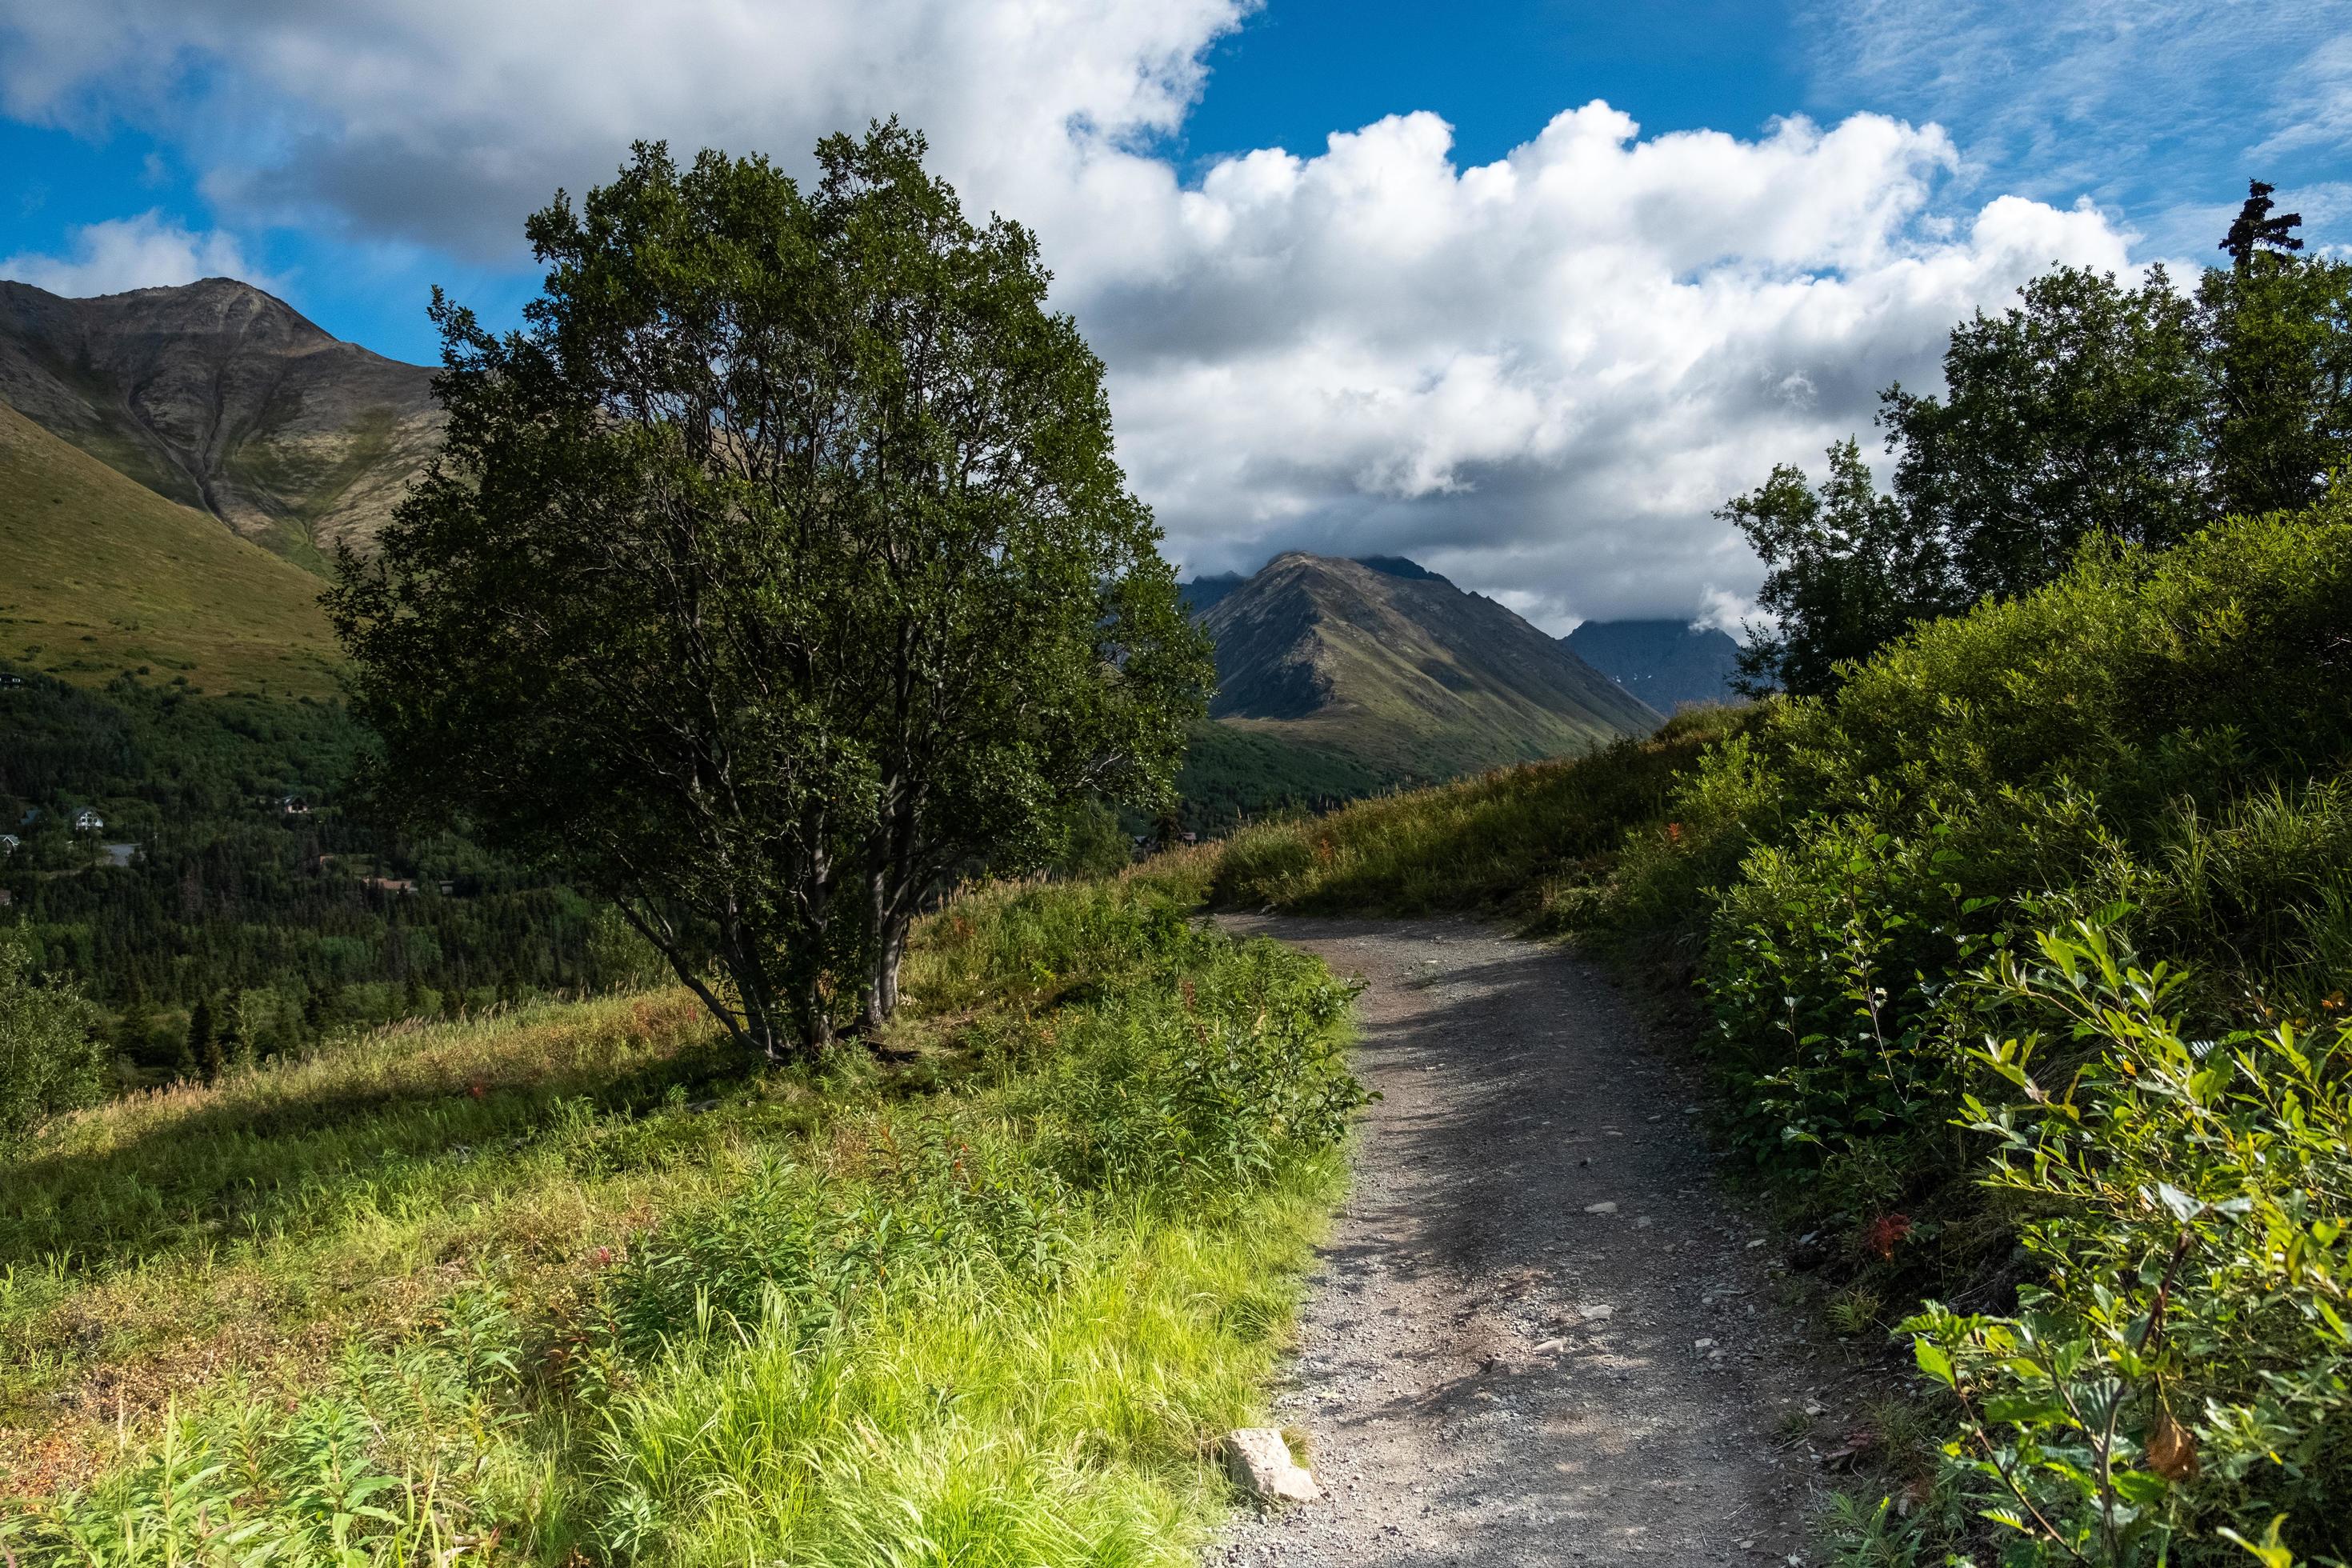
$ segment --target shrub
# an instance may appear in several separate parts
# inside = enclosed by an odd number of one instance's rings
[[[2021,1236],[2041,1275],[2011,1317],[1963,1316],[1931,1303],[1909,1322],[1921,1366],[1958,1397],[1962,1430],[1947,1452],[1984,1494],[1990,1516],[2054,1555],[2102,1563],[2204,1560],[2234,1537],[2282,1540],[2302,1552],[2352,1556],[2352,1038],[2337,1022],[2306,1030],[2289,1021],[2198,1040],[2171,1010],[2185,977],[2161,964],[2142,970],[2105,923],[2080,921],[2040,933],[2033,960],[2006,952],[1974,983],[2065,1040],[2061,1060],[2091,1059],[2048,1072],[2041,1028],[1990,1040],[1971,1055],[2011,1091],[1997,1109],[1967,1098],[1964,1120],[1997,1141],[1989,1186],[2016,1197],[2032,1215]]]
[[[0,1154],[4,1155],[47,1116],[89,1102],[100,1089],[107,1052],[96,1034],[100,1016],[75,987],[62,982],[40,983],[32,976],[32,955],[15,936],[0,936]]]

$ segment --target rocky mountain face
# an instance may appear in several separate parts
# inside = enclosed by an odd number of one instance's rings
[[[66,299],[24,284],[0,280],[0,402],[157,494],[208,513],[238,534],[308,567],[322,569],[337,542],[368,543],[437,445],[444,422],[430,390],[433,373],[334,339],[281,301],[243,282],[217,279],[89,299]]]
[[[1655,709],[1668,713],[1691,703],[1736,701],[1739,699],[1729,683],[1736,674],[1739,644],[1723,631],[1711,627],[1696,628],[1682,621],[1662,619],[1582,623],[1563,640],[1569,649]]]
[[[1199,619],[1214,640],[1220,688],[1211,710],[1213,719],[1341,752],[1385,773],[1421,778],[1444,777],[1511,762],[1581,752],[1623,735],[1648,733],[1661,715],[1567,647],[1491,599],[1462,592],[1444,577],[1401,559],[1344,560],[1293,552],[1278,556],[1245,583],[1224,587]]]

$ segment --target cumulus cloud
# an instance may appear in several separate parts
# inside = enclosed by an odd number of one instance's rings
[[[1321,149],[1265,149],[1220,162],[1189,184],[1155,150],[1202,88],[1204,51],[1251,0],[826,0],[763,8],[731,0],[483,6],[437,0],[289,7],[267,0],[0,0],[0,108],[57,121],[123,115],[171,137],[227,210],[483,257],[510,256],[521,217],[553,188],[604,178],[636,135],[771,152],[795,164],[819,134],[895,110],[932,135],[937,163],[976,208],[1007,211],[1039,229],[1057,289],[1108,363],[1123,458],[1188,566],[1249,569],[1279,548],[1410,554],[1559,630],[1586,616],[1727,614],[1754,591],[1759,567],[1711,511],[1780,460],[1813,460],[1829,441],[1866,426],[1880,385],[1932,381],[1949,325],[2058,259],[2123,268],[2129,238],[2095,211],[2006,196],[1951,198],[1963,153],[1938,128],[1864,113],[1828,126],[1791,118],[1750,139],[1701,132],[1651,137],[1605,102],[1568,109],[1499,162],[1457,166],[1444,121],[1414,113],[1335,133]]]
[[[77,125],[123,116],[168,130],[198,153],[216,200],[268,216],[339,220],[368,237],[418,241],[491,259],[514,254],[521,218],[556,188],[606,177],[637,137],[770,153],[801,163],[819,136],[898,111],[931,133],[950,176],[1024,207],[1089,184],[1117,191],[1128,143],[1173,131],[1203,81],[1202,50],[1255,4],[1248,0],[824,0],[790,4],[688,0],[651,6],[635,0],[370,0],[364,4],[290,6],[269,0],[0,0],[0,108],[16,118]]]
[[[1514,607],[1554,628],[1593,615],[1689,615],[1752,593],[1759,567],[1712,510],[1782,460],[1815,460],[1830,441],[1868,427],[1878,389],[1893,380],[1932,384],[1950,325],[2058,260],[2129,270],[2126,238],[2097,213],[2001,196],[1950,225],[1933,220],[1932,194],[1956,156],[1942,132],[1863,115],[1829,129],[1790,119],[1752,142],[1705,132],[1642,139],[1626,115],[1597,102],[1566,112],[1502,162],[1458,169],[1441,121],[1412,114],[1337,137],[1313,159],[1265,151],[1221,164],[1173,201],[1181,219],[1165,251],[1137,258],[1136,277],[1097,279],[1079,307],[1110,363],[1123,450],[1184,557],[1208,567],[1248,567],[1277,546],[1413,554],[1467,585],[1509,591]]]
[[[235,237],[218,231],[194,232],[152,211],[128,218],[108,220],[76,228],[68,237],[68,255],[20,253],[0,259],[0,276],[62,295],[79,297],[121,292],[135,289],[182,284],[207,277],[236,277],[268,287],[272,281],[248,263]]]

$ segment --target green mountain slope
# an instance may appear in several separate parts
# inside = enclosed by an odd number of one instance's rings
[[[339,542],[366,544],[437,444],[443,425],[426,368],[394,362],[331,337],[277,299],[241,282],[218,279],[89,299],[67,299],[19,283],[0,281],[0,402],[160,495],[212,515],[239,534],[317,572]]]
[[[1246,583],[1227,592],[1200,618],[1215,641],[1220,688],[1211,716],[1229,724],[1338,752],[1382,774],[1438,779],[1509,763],[1587,751],[1621,736],[1650,733],[1661,716],[1553,639],[1493,600],[1463,593],[1444,578],[1401,560],[1349,561],[1293,552],[1277,557]]]
[[[162,498],[5,406],[0,406],[0,658],[88,686],[144,666],[156,679],[180,676],[207,690],[242,689],[294,695],[331,693],[334,641],[316,598],[320,579],[230,532],[213,517]]]

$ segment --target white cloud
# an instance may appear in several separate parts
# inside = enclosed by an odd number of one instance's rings
[[[817,135],[895,110],[931,133],[937,163],[977,208],[1007,211],[1039,229],[1057,291],[1108,360],[1123,458],[1189,565],[1250,568],[1278,547],[1410,554],[1560,629],[1580,616],[1714,614],[1754,590],[1758,565],[1711,510],[1780,460],[1814,460],[1829,440],[1866,428],[1880,385],[1930,381],[1949,325],[2059,258],[2122,268],[2127,238],[2098,213],[2006,197],[1952,205],[1959,151],[1938,129],[1864,114],[1826,127],[1793,118],[1750,140],[1704,132],[1650,138],[1604,102],[1566,110],[1501,162],[1457,168],[1441,120],[1412,113],[1335,135],[1310,153],[1268,149],[1219,163],[1191,187],[1152,150],[1201,89],[1205,47],[1238,20],[1249,0],[843,0],[478,5],[439,0],[289,7],[268,0],[0,0],[0,108],[63,121],[122,115],[166,134],[230,213],[324,223],[361,237],[510,257],[522,216],[554,188],[606,178],[635,135],[772,153],[800,166]]]
[[[67,296],[79,297],[121,292],[135,289],[182,284],[207,277],[234,277],[268,287],[272,281],[248,263],[235,237],[217,231],[194,232],[152,211],[131,217],[102,221],[73,229],[67,256],[20,253],[0,259],[0,276]]]
[[[1183,557],[1204,567],[1250,566],[1277,545],[1409,554],[1557,629],[1592,615],[1713,613],[1756,585],[1758,564],[1712,511],[1780,460],[1816,461],[1828,442],[1868,428],[1878,390],[1892,380],[1932,384],[1948,328],[1975,307],[1999,308],[2021,282],[2060,259],[2128,271],[2126,238],[2099,215],[2001,196],[1948,227],[1922,221],[1955,153],[1941,132],[1862,115],[1829,130],[1792,119],[1754,142],[1700,132],[1640,140],[1627,117],[1598,103],[1567,112],[1500,163],[1456,169],[1442,121],[1416,114],[1339,137],[1316,159],[1264,152],[1219,165],[1174,202],[1182,220],[1167,247],[1137,255],[1134,278],[1090,277],[1077,310],[1108,357],[1123,451]]]

